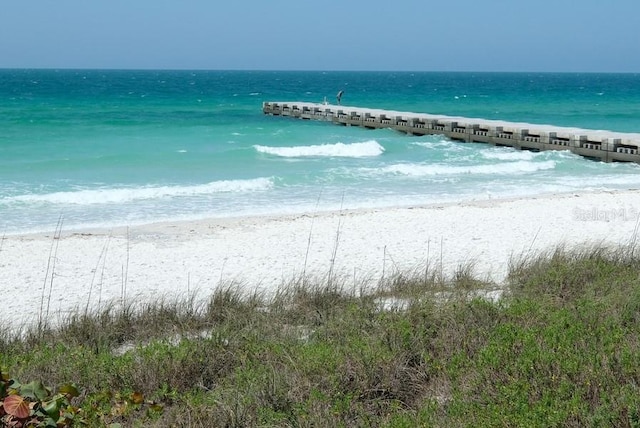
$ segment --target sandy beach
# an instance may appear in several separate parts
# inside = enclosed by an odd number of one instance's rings
[[[164,223],[106,230],[64,231],[57,240],[54,233],[4,236],[0,246],[0,280],[3,308],[0,312],[0,323],[13,324],[36,320],[40,313],[48,313],[51,320],[79,308],[97,309],[108,302],[133,299],[152,300],[185,296],[192,292],[203,298],[221,284],[235,281],[267,292],[305,273],[307,277],[326,278],[335,255],[333,271],[339,273],[347,283],[375,282],[385,275],[431,265],[450,275],[460,264],[473,263],[477,276],[503,282],[510,258],[540,252],[561,243],[570,246],[586,243],[613,245],[628,244],[634,237],[640,211],[640,190],[553,195],[509,200],[488,200],[403,208],[311,213],[293,216],[201,220],[196,222]]]

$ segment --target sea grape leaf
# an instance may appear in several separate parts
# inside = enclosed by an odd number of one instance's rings
[[[41,381],[33,381],[29,383],[22,385],[21,390],[20,388],[20,393],[26,397],[37,400],[41,401],[45,399],[49,396],[49,392],[47,388],[43,384]]]
[[[8,414],[13,416],[19,419],[23,419],[27,418],[30,414],[29,401],[28,403],[27,399],[19,395],[10,395],[4,399],[3,407]]]
[[[15,379],[9,379],[7,384],[9,389],[18,391],[21,387],[21,383]]]
[[[79,395],[79,391],[74,385],[70,384],[65,384],[67,385],[62,385],[59,389],[59,393],[66,395],[68,398],[72,398],[80,396]]]
[[[42,407],[45,412],[49,416],[53,419],[56,420],[60,417],[60,411],[62,404],[61,400],[60,400],[55,399],[48,402],[42,402],[43,406]]]

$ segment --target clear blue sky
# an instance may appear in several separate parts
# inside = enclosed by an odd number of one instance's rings
[[[265,70],[389,70],[428,71],[541,71],[640,72],[640,0],[379,0],[42,0],[2,0],[0,7],[0,68],[250,69]]]

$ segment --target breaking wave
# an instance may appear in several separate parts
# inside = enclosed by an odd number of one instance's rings
[[[551,160],[542,162],[535,162],[521,161],[496,164],[477,165],[459,166],[455,165],[435,164],[430,165],[409,163],[403,164],[396,164],[377,169],[363,169],[362,172],[371,174],[392,175],[400,175],[414,177],[432,176],[441,175],[461,175],[466,174],[489,175],[512,175],[526,173],[530,173],[543,170],[550,170],[555,168],[556,162]]]
[[[354,158],[379,156],[385,151],[384,147],[374,140],[364,142],[347,144],[341,143],[305,146],[283,147],[273,147],[258,145],[253,146],[258,152],[276,156],[292,158],[301,157],[349,157]]]
[[[147,200],[180,197],[201,196],[219,193],[236,193],[268,190],[273,187],[273,178],[258,178],[246,180],[228,180],[216,181],[204,184],[187,186],[151,186],[124,188],[103,188],[56,192],[44,194],[31,194],[15,196],[6,198],[0,202],[44,203],[57,204],[89,205],[98,204],[114,204],[125,203],[140,200]]]

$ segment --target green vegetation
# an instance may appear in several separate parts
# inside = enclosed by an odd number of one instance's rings
[[[396,275],[370,293],[350,292],[334,283],[329,285],[284,287],[274,296],[248,295],[232,284],[218,289],[208,302],[182,301],[107,308],[96,314],[73,315],[56,328],[44,326],[0,335],[0,365],[2,369],[0,425],[16,426],[33,417],[39,425],[58,426],[160,427],[259,426],[305,427],[522,426],[640,426],[640,260],[631,252],[597,249],[569,252],[559,249],[532,259],[513,261],[500,300],[482,298],[496,285],[475,279],[467,267],[446,281],[436,274]],[[35,382],[27,388],[16,380]],[[43,385],[58,389],[56,395]]]

